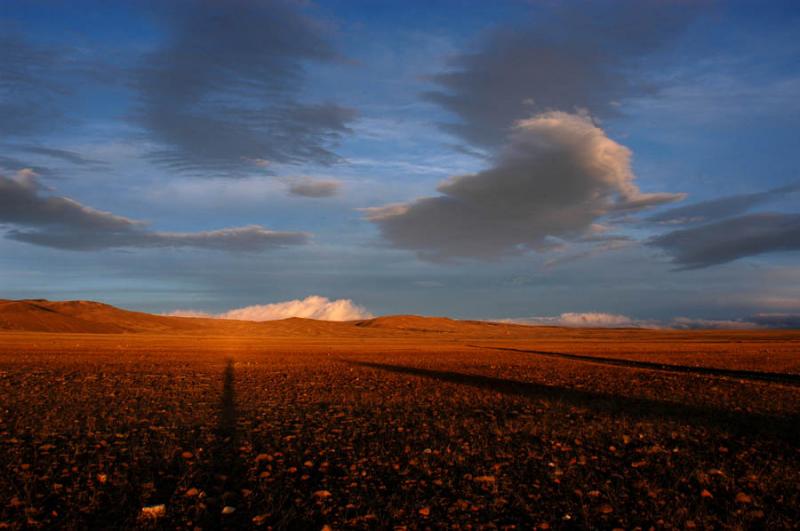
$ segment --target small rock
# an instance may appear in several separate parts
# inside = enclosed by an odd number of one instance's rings
[[[225,506],[224,508],[223,506],[222,513],[224,515],[228,515],[233,514],[236,510],[236,508],[232,506]]]
[[[269,514],[263,514],[255,516],[252,519],[252,523],[257,526],[259,526],[264,525],[268,518],[269,518]]]
[[[736,502],[742,504],[748,504],[752,503],[752,497],[743,492],[740,492],[736,495],[735,500]]]
[[[141,511],[140,516],[145,519],[157,519],[162,517],[166,515],[166,508],[164,504],[157,504],[159,505],[146,506],[142,507]]]

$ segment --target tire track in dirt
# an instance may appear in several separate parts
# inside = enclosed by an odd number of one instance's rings
[[[567,353],[534,350],[505,347],[497,347],[474,345],[467,345],[474,348],[533,354],[540,356],[607,365],[654,370],[686,374],[692,374],[719,377],[784,384],[794,386],[800,386],[800,374],[792,374],[717,368],[709,367],[698,367],[614,358],[600,357]]]

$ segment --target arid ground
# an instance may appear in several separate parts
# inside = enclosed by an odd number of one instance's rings
[[[663,529],[791,529],[800,521],[800,332],[608,330],[531,327],[404,316],[340,323],[294,319],[263,323],[149,316],[88,302],[9,301],[0,305],[0,528],[233,528],[296,529],[348,528]]]

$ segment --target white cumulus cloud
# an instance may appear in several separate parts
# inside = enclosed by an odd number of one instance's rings
[[[313,295],[306,298],[261,305],[254,305],[231,310],[217,314],[211,314],[194,310],[178,310],[167,314],[172,316],[193,317],[205,317],[251,321],[264,321],[277,320],[296,317],[330,321],[345,321],[372,318],[373,314],[349,299],[341,299],[333,300],[317,295]]]

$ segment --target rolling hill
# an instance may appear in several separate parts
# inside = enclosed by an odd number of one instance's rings
[[[441,317],[426,317],[411,315],[388,316],[356,321],[341,322],[323,321],[295,317],[279,320],[258,322],[208,318],[164,316],[126,310],[102,303],[81,300],[73,301],[51,301],[43,299],[24,300],[0,300],[0,331],[104,334],[129,333],[230,335],[260,335],[282,337],[379,337],[418,334],[473,336],[505,336],[512,330],[530,332],[534,327],[474,321],[462,321]]]

